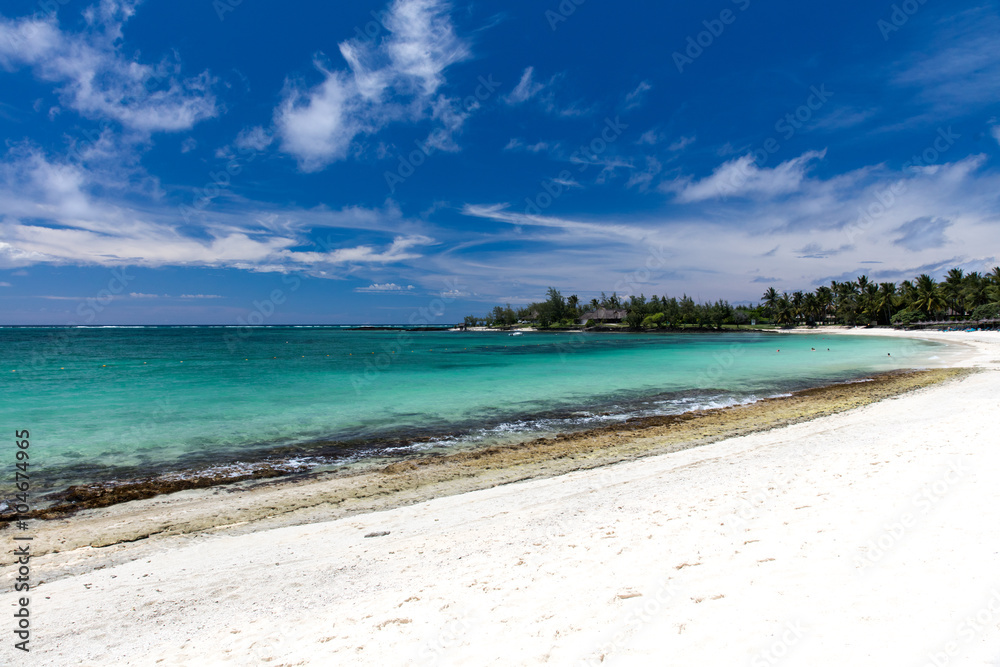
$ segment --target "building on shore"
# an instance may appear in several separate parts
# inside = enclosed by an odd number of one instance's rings
[[[623,309],[614,309],[598,308],[598,309],[586,312],[579,319],[579,324],[585,325],[587,321],[592,320],[596,323],[606,324],[613,323],[621,323],[627,315],[627,311]]]

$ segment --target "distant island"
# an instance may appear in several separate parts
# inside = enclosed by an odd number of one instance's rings
[[[632,295],[626,298],[604,294],[584,304],[576,294],[565,298],[554,286],[548,289],[546,300],[515,309],[509,304],[496,306],[485,316],[470,315],[464,318],[464,327],[509,328],[519,325],[542,329],[612,328],[638,331],[695,328],[714,329],[769,326],[790,327],[799,325],[908,326],[924,323],[996,323],[1000,315],[1000,267],[994,267],[988,275],[952,268],[941,283],[926,274],[899,283],[870,281],[864,274],[853,281],[833,281],[810,292],[778,293],[774,287],[767,288],[757,305],[732,305],[726,300],[698,303],[686,295],[680,297]]]

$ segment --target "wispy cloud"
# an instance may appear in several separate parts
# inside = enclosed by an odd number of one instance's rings
[[[534,67],[530,66],[524,70],[517,86],[503,98],[506,103],[510,105],[516,105],[521,104],[531,99],[540,93],[545,87],[545,85],[534,81]]]
[[[948,240],[944,233],[952,224],[950,220],[943,218],[933,218],[929,216],[924,216],[905,223],[895,228],[892,233],[898,234],[893,243],[913,251],[919,251],[934,248],[940,248],[946,245]]]
[[[655,128],[653,128],[641,134],[636,143],[640,145],[655,145],[666,139],[665,135]]]
[[[780,290],[807,289],[828,282],[830,276],[868,274],[872,279],[895,280],[912,277],[914,267],[942,264],[939,233],[948,219],[946,236],[949,261],[985,271],[997,263],[982,250],[1000,244],[1000,230],[995,223],[995,192],[1000,191],[1000,174],[985,168],[984,158],[974,156],[928,169],[899,171],[882,166],[865,167],[830,178],[805,177],[794,190],[781,197],[709,198],[681,208],[667,206],[658,214],[570,215],[550,211],[540,215],[526,215],[505,204],[464,206],[463,214],[510,225],[509,237],[517,242],[493,254],[482,250],[472,259],[450,254],[448,268],[461,273],[474,292],[491,302],[511,294],[543,293],[548,285],[584,292],[606,290],[679,294],[697,289],[698,298],[758,299],[760,284],[773,284]],[[877,216],[864,222],[861,234],[848,234],[860,215],[883,197],[891,184],[900,193],[888,207],[876,208]],[[879,257],[880,265],[869,264],[873,256]],[[924,216],[930,220],[908,224]]]
[[[467,204],[462,211],[465,215],[484,218],[519,225],[554,228],[562,230],[571,231],[576,234],[599,237],[605,239],[616,238],[624,238],[636,240],[646,239],[650,233],[640,228],[621,224],[594,223],[572,220],[551,216],[532,215],[519,213],[509,210],[508,204],[477,205]]]
[[[893,83],[898,86],[915,89],[916,95],[938,122],[944,117],[968,113],[971,109],[991,106],[1000,95],[1000,42],[995,38],[1000,31],[1000,18],[994,2],[970,9],[948,16],[935,26],[935,32],[927,38],[928,43],[897,64]]]
[[[41,263],[52,264],[232,267],[256,271],[321,271],[344,267],[393,263],[420,258],[416,249],[435,242],[426,234],[404,232],[419,226],[402,218],[397,209],[370,210],[351,207],[336,211],[325,210],[277,209],[272,205],[245,202],[236,210],[205,215],[200,228],[182,231],[177,227],[177,210],[154,197],[137,206],[134,191],[107,187],[95,173],[77,164],[51,159],[37,150],[12,150],[0,164],[0,269]],[[383,243],[325,244],[318,246],[307,239],[310,228],[343,227],[389,238]]]
[[[505,151],[515,152],[518,151],[526,151],[534,153],[546,152],[556,147],[545,141],[539,141],[533,144],[527,144],[519,138],[512,138],[504,148]]]
[[[682,136],[670,144],[669,150],[675,152],[684,150],[688,146],[695,142],[695,137],[691,136]]]
[[[111,119],[132,130],[147,132],[188,130],[201,121],[217,115],[218,111],[212,89],[215,80],[207,71],[193,77],[181,78],[181,64],[175,55],[147,65],[122,52],[122,29],[134,12],[138,2],[103,0],[100,5],[88,8],[84,13],[84,27],[79,33],[61,30],[54,19],[0,17],[0,66],[10,70],[29,66],[39,80],[56,85],[63,104],[87,118]]]
[[[396,293],[410,291],[414,290],[414,285],[409,285],[403,286],[393,283],[374,283],[366,287],[359,287],[354,289],[355,292],[366,293]]]
[[[281,102],[274,113],[275,131],[280,140],[280,150],[295,157],[303,171],[318,171],[331,163],[345,158],[356,136],[375,132],[391,122],[420,120],[429,116],[439,121],[449,133],[457,131],[467,115],[452,108],[455,101],[439,96],[438,91],[445,83],[444,72],[450,65],[469,58],[468,45],[456,35],[448,13],[448,5],[438,0],[395,0],[386,13],[384,23],[389,33],[380,43],[352,39],[339,44],[340,52],[349,67],[347,71],[329,67],[321,53],[314,61],[314,66],[324,76],[321,83],[311,87],[301,81],[287,80]],[[431,136],[440,145],[447,144],[447,136],[438,133]]]
[[[647,93],[652,89],[652,85],[647,81],[642,81],[638,86],[627,94],[625,98],[625,109],[633,109],[639,107],[643,102]]]
[[[811,162],[824,158],[827,151],[808,151],[796,158],[783,162],[772,168],[761,168],[757,166],[752,156],[748,155],[726,162],[715,169],[711,175],[699,180],[680,179],[662,184],[660,189],[676,193],[677,201],[684,203],[729,197],[771,197],[797,191],[804,179]]]
[[[646,168],[642,170],[637,170],[632,173],[626,184],[626,188],[637,187],[640,191],[644,191],[648,190],[653,180],[662,170],[662,164],[655,157],[646,157]]]

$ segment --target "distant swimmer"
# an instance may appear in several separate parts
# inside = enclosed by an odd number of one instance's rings
[[[816,351],[816,348],[812,347],[814,348],[811,348],[811,351]]]
[[[887,356],[891,356],[891,353],[887,353]]]

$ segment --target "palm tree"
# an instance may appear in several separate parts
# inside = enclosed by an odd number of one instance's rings
[[[986,290],[987,299],[988,299],[987,303],[991,303],[996,304],[1000,307],[1000,283],[988,286]]]
[[[791,299],[793,310],[793,318],[796,322],[802,313],[802,305],[804,297],[804,293],[801,291],[797,291],[792,294]]]
[[[779,298],[778,294],[773,286],[770,286],[765,292],[761,298],[765,305],[765,309],[771,318],[774,318],[775,314],[775,309]]]
[[[962,292],[965,280],[964,271],[959,268],[953,268],[948,273],[944,282],[939,287],[941,297],[952,316],[959,315],[964,315],[965,311],[962,302]]]
[[[947,304],[941,294],[941,290],[935,280],[926,274],[921,274],[917,279],[914,290],[913,307],[931,317],[936,313],[947,308]]]
[[[794,317],[794,310],[788,293],[784,293],[776,300],[776,319],[778,324],[781,325],[792,324]]]
[[[858,287],[856,283],[850,281],[836,284],[835,307],[837,316],[846,324],[854,325],[856,323],[858,306],[857,295],[858,297]]]
[[[866,283],[861,291],[859,307],[865,318],[866,324],[877,318],[879,310],[877,306],[878,296],[878,287],[873,283]]]
[[[892,310],[895,303],[897,291],[896,284],[889,282],[883,282],[879,284],[877,295],[875,302],[875,310],[880,316],[880,322],[887,324],[891,323]]]
[[[802,308],[807,324],[815,324],[819,318],[820,309],[818,296],[812,292],[805,294],[802,304]]]
[[[817,306],[821,320],[825,322],[829,311],[833,302],[833,292],[830,287],[825,286],[821,286],[816,289]]]
[[[915,286],[910,280],[905,280],[900,283],[899,290],[899,296],[901,304],[904,309],[913,307],[911,306],[915,298]]]
[[[987,293],[988,279],[977,272],[971,272],[965,278],[961,294],[961,298],[964,310],[968,313],[970,313],[980,306],[987,304],[989,300]]]

